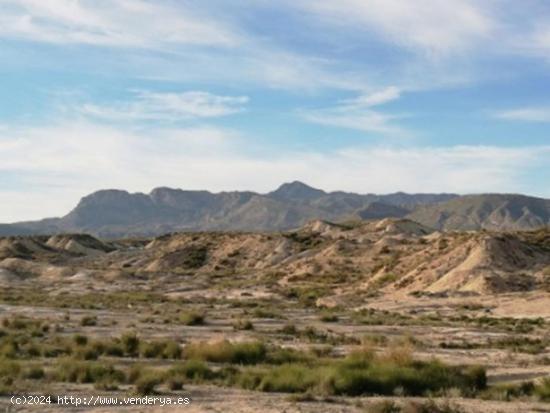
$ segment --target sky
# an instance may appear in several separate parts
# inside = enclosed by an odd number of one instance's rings
[[[363,193],[418,192],[445,192],[468,193],[495,192],[520,193],[550,198],[550,1],[539,0],[153,0],[0,0],[0,223],[65,215],[83,196],[100,189],[114,188],[147,193],[160,186],[188,189],[271,191],[284,182],[299,180],[328,191],[341,190]]]

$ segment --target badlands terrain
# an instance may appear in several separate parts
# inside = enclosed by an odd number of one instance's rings
[[[103,240],[87,235],[35,235],[0,237],[0,380],[1,406],[9,407],[9,394],[138,395],[149,394],[190,397],[190,406],[132,409],[141,411],[248,412],[550,412],[550,231],[437,231],[409,219],[389,218],[338,224],[315,219],[296,230],[277,232],[181,232],[158,236]],[[114,407],[79,407],[41,406],[37,411],[113,411]],[[11,408],[15,411],[34,410],[30,407]],[[122,412],[133,408],[117,407]]]

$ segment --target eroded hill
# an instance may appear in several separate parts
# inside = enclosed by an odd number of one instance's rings
[[[324,286],[319,298],[324,300],[350,294],[360,297],[400,293],[414,296],[434,294],[454,295],[459,294],[483,295],[546,290],[550,287],[550,231],[497,233],[487,232],[439,232],[405,219],[385,219],[341,225],[322,221],[313,221],[298,230],[279,233],[212,232],[176,233],[153,238],[116,241],[107,243],[85,235],[60,235],[49,237],[8,237],[0,240],[0,273],[3,279],[12,282],[29,278],[70,280],[155,279],[161,277],[179,277],[182,281],[190,277],[213,277],[226,281],[228,285],[238,279],[244,285],[248,282],[276,293],[289,286],[298,286],[312,282]]]

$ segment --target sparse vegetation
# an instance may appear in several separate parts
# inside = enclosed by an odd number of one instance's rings
[[[226,340],[208,343],[201,342],[188,344],[184,349],[184,354],[186,358],[221,363],[248,364],[256,364],[266,360],[267,350],[266,346],[260,342],[250,342],[232,343]]]
[[[243,319],[238,319],[240,320],[236,320],[233,324],[233,328],[236,330],[252,330],[255,328],[254,327],[253,323],[249,320]]]
[[[550,381],[531,366],[548,365],[548,321],[543,317],[518,316],[511,304],[516,298],[520,304],[542,298],[544,290],[509,292],[502,301],[512,310],[504,312],[499,301],[490,302],[489,296],[462,291],[435,291],[425,288],[422,277],[455,268],[455,263],[440,264],[443,254],[454,254],[455,247],[478,248],[478,233],[458,233],[429,236],[398,234],[378,243],[386,229],[365,229],[365,223],[356,223],[344,232],[327,236],[298,231],[298,235],[264,234],[259,235],[224,233],[176,234],[155,240],[117,240],[111,253],[92,258],[56,255],[52,265],[83,265],[105,275],[92,281],[73,281],[64,289],[52,278],[47,285],[37,278],[0,289],[0,301],[9,306],[0,316],[0,394],[63,390],[109,392],[116,394],[172,394],[199,386],[225,386],[229,395],[244,389],[260,392],[283,392],[289,395],[269,396],[284,403],[334,403],[335,409],[353,406],[368,412],[458,413],[464,398],[479,398],[475,403],[518,402],[550,402]],[[490,370],[493,384],[487,384],[487,368],[468,365],[476,362],[485,363],[487,353],[523,374],[529,372],[529,381],[518,383]],[[515,241],[529,244],[519,258],[510,253],[510,261],[532,257],[546,250],[547,236],[520,234]],[[256,263],[276,249],[281,238],[285,240],[277,254],[286,257],[265,269]],[[522,264],[517,278],[507,279],[504,269],[501,282],[522,283],[524,278],[533,275],[528,264]],[[105,281],[120,270],[133,282]],[[537,282],[545,280],[547,267],[536,264]],[[391,295],[394,289],[412,284],[409,294]],[[249,248],[258,242],[273,242],[269,249]],[[38,303],[43,307],[35,318],[29,308]],[[29,248],[26,259],[32,264],[39,263]],[[498,237],[489,232],[483,236],[490,242]],[[372,402],[374,395],[392,400]],[[165,264],[171,260],[178,265],[174,270]],[[119,251],[120,245],[131,245],[133,249]],[[445,397],[459,402],[446,404]],[[536,314],[530,306],[524,313]],[[184,248],[193,244],[195,253]],[[429,358],[437,352],[441,360]],[[368,278],[377,270],[376,280]]]
[[[97,317],[93,316],[86,316],[81,319],[81,326],[85,327],[89,326],[93,326],[97,325]]]
[[[205,324],[205,318],[204,314],[197,312],[191,311],[189,312],[182,312],[179,316],[179,321],[183,324],[189,326],[200,326]]]

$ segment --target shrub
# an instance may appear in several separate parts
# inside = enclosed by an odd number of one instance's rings
[[[392,395],[397,393],[405,395],[420,396],[455,388],[465,393],[481,390],[485,382],[485,372],[482,368],[468,369],[445,365],[436,361],[425,362],[413,361],[406,366],[378,359],[372,355],[370,351],[357,351],[342,361],[328,361],[315,367],[301,363],[290,363],[261,370],[245,370],[236,382],[248,388],[255,388],[263,391],[286,392],[303,392],[311,390],[324,395],[344,395],[348,396],[369,395]]]
[[[84,316],[81,320],[80,322],[81,326],[93,326],[97,325],[97,317],[93,316]]]
[[[278,347],[269,349],[266,360],[269,363],[278,365],[290,363],[296,363],[300,362],[305,363],[311,361],[312,357],[304,352],[289,348],[282,348]]]
[[[220,363],[251,364],[255,364],[264,361],[266,357],[267,350],[264,344],[260,342],[249,342],[231,343],[228,341],[224,340],[210,343],[201,342],[188,344],[184,350],[184,355],[188,358]]]
[[[296,335],[298,334],[298,330],[294,324],[285,324],[280,331],[282,334],[291,335]]]
[[[183,324],[189,326],[195,326],[204,325],[205,323],[205,318],[204,314],[196,312],[184,312],[179,315],[179,321]]]
[[[119,389],[118,384],[119,383],[110,378],[104,378],[95,383],[94,382],[94,387],[96,390],[111,391],[116,391]]]
[[[257,308],[253,310],[252,315],[257,318],[278,319],[282,318],[281,314],[273,310],[264,308]]]
[[[13,381],[7,380],[4,380],[0,381],[0,396],[10,396],[14,394],[15,393],[15,389],[13,385]]]
[[[236,330],[252,330],[255,328],[250,320],[246,320],[240,319],[233,323],[233,328]]]
[[[17,357],[19,352],[19,346],[17,341],[12,339],[7,339],[9,340],[4,340],[4,341],[0,346],[0,357],[6,358],[9,359],[13,359]]]
[[[123,335],[121,338],[122,349],[126,355],[134,357],[137,356],[139,348],[140,341],[136,334],[132,332]]]
[[[325,313],[320,316],[320,320],[323,322],[332,323],[340,321],[338,315],[329,313]]]
[[[67,348],[55,345],[44,345],[42,348],[42,356],[48,358],[53,358],[58,357],[62,355],[66,355],[71,353],[73,351],[69,348],[71,347]]]
[[[97,349],[92,346],[87,346],[85,347],[79,347],[74,353],[74,357],[78,359],[85,360],[97,360],[99,356],[99,353]]]
[[[88,343],[88,339],[87,337],[83,335],[78,334],[74,336],[73,339],[76,345],[81,346],[83,346],[87,344]]]
[[[82,383],[94,383],[102,380],[109,379],[114,381],[121,382],[125,379],[124,373],[116,369],[111,365],[97,362],[81,361],[69,360],[62,360],[58,365],[54,375],[58,381]]]
[[[152,374],[141,377],[137,380],[135,384],[135,390],[138,395],[142,396],[154,394],[156,393],[156,386],[160,385],[161,379],[157,375]]]
[[[169,389],[175,391],[182,390],[183,388],[183,382],[182,378],[178,377],[172,377],[167,380],[167,384]]]
[[[386,350],[380,358],[381,362],[390,363],[399,366],[407,366],[411,364],[413,360],[413,351],[411,345],[392,345]]]
[[[106,355],[114,357],[123,357],[124,355],[124,350],[123,345],[122,343],[118,341],[113,341],[115,342],[111,342],[103,343],[103,353]]]
[[[19,375],[21,371],[21,367],[19,363],[15,361],[0,359],[0,378],[7,379],[5,378],[14,379]]]
[[[276,392],[299,393],[305,392],[309,389],[315,386],[319,379],[316,375],[314,370],[304,365],[298,364],[286,364],[271,369],[262,378],[258,387],[259,390],[267,392]]]
[[[140,356],[146,358],[162,358],[165,347],[165,343],[161,341],[154,341],[152,342],[142,342],[140,345]]]
[[[168,370],[167,375],[170,378],[177,377],[186,379],[195,382],[201,382],[210,379],[214,377],[214,373],[204,362],[197,360],[189,360],[182,364],[178,364],[174,366]]]
[[[126,381],[129,383],[136,383],[138,379],[145,375],[147,371],[142,364],[132,364],[128,372]]]
[[[543,379],[540,384],[536,385],[534,391],[535,393],[541,400],[546,401],[550,401],[550,377],[546,377],[548,378]]]
[[[29,367],[24,371],[23,376],[24,378],[33,380],[37,380],[41,379],[45,377],[45,374],[44,369],[38,366],[32,366],[30,367]]]
[[[182,354],[182,349],[179,343],[173,340],[169,340],[165,342],[165,348],[164,346],[163,356],[164,358],[173,359],[180,359]]]
[[[400,407],[394,402],[389,400],[384,400],[375,403],[369,406],[369,408],[368,412],[371,413],[399,413],[402,411]]]

